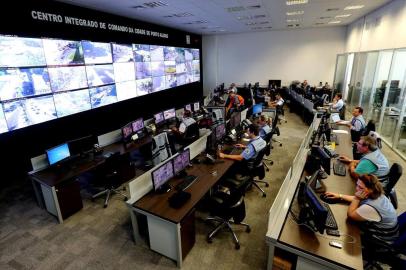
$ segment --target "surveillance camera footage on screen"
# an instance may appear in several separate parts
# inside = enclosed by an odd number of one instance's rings
[[[68,40],[44,38],[31,38],[0,35],[0,134],[10,131],[118,102],[161,91],[187,84],[200,81],[200,50],[196,49],[140,44],[121,44],[83,40]]]

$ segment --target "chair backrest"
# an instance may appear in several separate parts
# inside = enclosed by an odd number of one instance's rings
[[[269,156],[271,152],[272,142],[272,140],[273,132],[271,132],[267,134],[266,135],[264,139],[266,143],[265,151],[264,152],[266,156]]]
[[[389,180],[387,185],[385,187],[385,194],[389,194],[400,178],[402,174],[403,171],[402,166],[397,163],[394,163],[391,167],[388,176]]]
[[[339,115],[341,120],[345,120],[345,113],[346,107],[345,102],[344,104],[340,111],[339,110]]]
[[[187,139],[189,139],[198,138],[199,134],[199,127],[197,122],[195,122],[187,127],[186,129],[184,138]]]
[[[249,174],[249,175],[253,177],[257,176],[261,179],[263,179],[265,176],[265,169],[262,161],[265,154],[266,148],[265,146],[265,148],[258,152],[258,153],[256,157],[252,159],[247,161],[247,166]]]

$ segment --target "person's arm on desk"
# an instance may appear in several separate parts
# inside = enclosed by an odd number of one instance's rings
[[[219,157],[222,158],[234,160],[239,161],[243,160],[244,158],[242,154],[238,155],[232,155],[221,153],[219,153]]]

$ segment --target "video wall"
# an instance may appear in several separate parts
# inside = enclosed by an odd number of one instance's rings
[[[6,132],[114,103],[187,84],[200,81],[200,50],[196,49],[139,44],[123,44],[53,39],[0,36],[0,133]]]

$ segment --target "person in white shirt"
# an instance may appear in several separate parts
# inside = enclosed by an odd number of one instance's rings
[[[344,104],[343,100],[342,99],[342,95],[341,93],[337,93],[333,99],[332,108],[333,109],[339,111],[343,108]]]
[[[277,96],[276,97],[275,101],[272,101],[268,102],[268,106],[272,108],[275,108],[277,106],[282,106],[284,103],[284,101],[279,93],[275,95]]]

